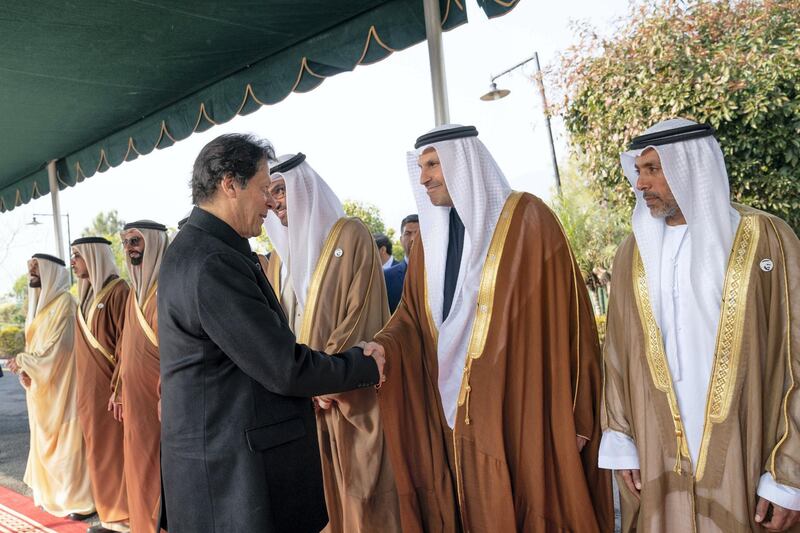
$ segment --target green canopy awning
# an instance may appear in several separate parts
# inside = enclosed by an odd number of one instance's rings
[[[314,90],[327,77],[379,60],[426,39],[422,0],[201,0],[168,2],[164,0],[82,0],[75,2],[40,0],[36,2],[5,2],[0,9],[0,158],[0,213],[49,193],[47,162],[56,158],[60,190],[87,177],[183,139],[194,133],[283,100],[289,93]],[[451,29],[467,21],[462,0],[439,0],[443,29]],[[479,4],[490,17],[503,15],[520,1],[479,0]]]

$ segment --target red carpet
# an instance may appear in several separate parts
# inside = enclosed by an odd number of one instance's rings
[[[72,521],[66,518],[55,517],[41,510],[35,506],[31,498],[19,494],[0,486],[0,533],[84,533],[88,527],[86,523]]]

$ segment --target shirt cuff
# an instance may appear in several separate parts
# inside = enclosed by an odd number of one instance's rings
[[[598,465],[600,468],[613,470],[629,470],[640,469],[637,447],[632,438],[620,432],[612,430],[604,430],[599,448]]]
[[[800,489],[777,483],[770,473],[764,473],[760,478],[757,490],[757,495],[773,503],[790,510],[800,511]]]

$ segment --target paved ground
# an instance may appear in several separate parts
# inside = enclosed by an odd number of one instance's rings
[[[4,376],[0,378],[0,484],[18,493],[30,495],[29,491],[22,481],[26,465],[29,441],[29,434],[27,414],[24,390],[16,376],[4,370]]]
[[[3,377],[0,377],[0,485],[26,496],[32,496],[30,489],[23,482],[29,446],[29,433],[27,411],[24,389],[19,382],[17,377],[9,372],[3,364]],[[100,524],[95,518],[85,522],[87,526]]]

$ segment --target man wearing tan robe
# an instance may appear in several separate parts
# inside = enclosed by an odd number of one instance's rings
[[[659,123],[635,139],[620,161],[638,199],[632,220],[633,234],[622,243],[613,264],[614,290],[610,299],[605,350],[605,398],[600,466],[618,471],[622,507],[623,531],[669,532],[686,531],[711,532],[796,531],[800,507],[800,402],[795,391],[800,373],[800,243],[788,225],[773,215],[731,203],[723,155],[711,128],[681,118]]]
[[[72,242],[72,267],[78,279],[79,300],[74,350],[77,369],[77,396],[79,417],[86,445],[87,459],[95,504],[101,523],[92,531],[127,531],[128,510],[124,473],[123,428],[107,409],[112,388],[111,382],[117,363],[118,343],[123,327],[129,287],[118,275],[109,241],[101,237],[83,237]]]
[[[75,303],[69,292],[69,280],[64,261],[48,254],[35,254],[28,263],[29,273],[28,308],[25,331],[25,350],[8,363],[11,370],[20,374],[25,387],[30,429],[30,447],[24,481],[32,489],[34,503],[52,515],[79,520],[86,518],[94,512],[90,480],[85,459],[85,449],[76,406],[75,364],[73,354]]]
[[[164,225],[148,220],[126,223],[121,234],[129,276],[132,288],[128,294],[123,330],[120,342],[118,371],[111,401],[115,417],[124,423],[124,441],[125,475],[131,531],[155,532],[159,516],[158,510],[161,491],[160,474],[160,424],[158,416],[159,353],[157,331],[157,303],[158,275],[161,261],[168,244],[167,230]]]
[[[601,382],[599,346],[588,296],[565,236],[554,214],[536,196],[512,191],[503,174],[471,126],[445,126],[417,139],[417,151],[409,153],[409,170],[419,211],[420,235],[415,242],[400,304],[387,326],[365,348],[365,353],[386,352],[386,382],[379,391],[382,418],[398,488],[404,532],[612,531],[613,525],[610,478],[596,467],[600,435],[599,410]]]
[[[345,218],[340,200],[306,161],[303,154],[282,156],[271,170],[271,191],[276,207],[263,223],[275,248],[265,271],[293,327],[299,343],[307,344],[312,349],[335,353],[373,337],[389,318],[380,257],[368,228],[358,218]],[[376,392],[373,387],[335,395],[316,398],[318,430],[326,501],[330,521],[325,531],[335,533],[400,532],[398,502],[389,458],[385,450]]]

